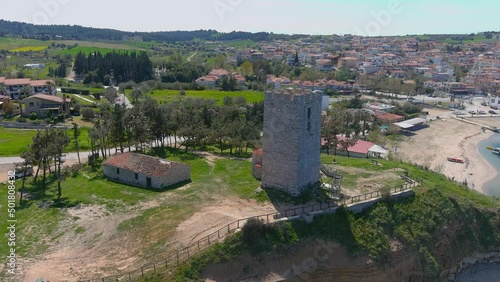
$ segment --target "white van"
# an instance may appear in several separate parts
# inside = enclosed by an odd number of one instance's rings
[[[16,167],[15,172],[15,178],[21,178],[25,175],[28,176],[33,174],[33,169],[31,165],[29,165],[25,167],[24,166],[20,166]],[[24,172],[24,168],[26,168],[26,172]]]

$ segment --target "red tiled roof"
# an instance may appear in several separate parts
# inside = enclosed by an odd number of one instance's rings
[[[8,86],[19,85],[29,85],[30,83],[30,79],[5,79],[5,80],[4,84]]]
[[[374,143],[362,140],[357,140],[356,144],[355,145],[348,148],[348,151],[351,152],[355,153],[368,154],[370,148],[374,146],[375,145]],[[346,140],[347,138],[343,136],[337,136],[338,140],[341,141]],[[342,148],[340,144],[338,144],[337,147],[337,149],[341,149]]]
[[[50,80],[32,80],[34,81],[30,81],[30,85],[34,87],[46,86],[47,82],[54,82]]]
[[[404,116],[401,116],[396,114],[388,113],[381,113],[383,114],[376,115],[377,119],[378,119],[390,122],[396,121],[404,119]]]
[[[146,175],[159,177],[165,174],[171,167],[176,166],[185,165],[180,163],[170,161],[154,157],[140,154],[128,152],[112,157],[104,162],[103,165],[107,166],[106,165],[124,169],[146,174]]]
[[[224,69],[215,69],[211,71],[210,71],[209,75],[213,76],[217,76],[228,75],[229,73],[230,72]]]
[[[38,94],[31,96],[23,100],[33,99],[31,98],[36,98],[49,101],[60,103],[63,103],[63,98],[56,96],[49,95],[45,94]],[[66,102],[70,102],[71,100],[70,98],[66,98]]]

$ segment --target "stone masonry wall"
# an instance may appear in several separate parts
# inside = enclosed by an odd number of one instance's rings
[[[262,187],[281,189],[293,195],[298,195],[307,187],[318,182],[319,178],[321,125],[321,111],[322,95],[318,93],[306,92],[299,93],[288,91],[282,92],[266,92],[264,104],[264,127],[263,144]]]

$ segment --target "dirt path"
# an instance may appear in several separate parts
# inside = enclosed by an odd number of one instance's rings
[[[165,204],[169,197],[141,203],[137,209],[111,214],[102,206],[79,206],[67,210],[68,215],[66,220],[59,225],[58,230],[68,230],[65,234],[51,245],[42,258],[26,260],[21,263],[23,281],[32,281],[37,278],[43,278],[49,281],[74,281],[80,279],[112,275],[132,269],[149,262],[131,254],[140,252],[138,246],[126,245],[122,242],[133,242],[135,238],[130,238],[128,233],[118,232],[117,228],[122,222],[140,215],[142,211]],[[226,224],[237,219],[273,212],[275,209],[270,203],[262,204],[237,198],[225,199],[217,205],[205,207],[177,226],[174,235],[167,244],[173,248],[164,252],[171,253],[180,249],[215,231]],[[79,227],[74,229],[75,224]]]

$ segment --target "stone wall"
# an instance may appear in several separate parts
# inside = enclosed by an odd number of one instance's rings
[[[137,173],[133,171],[121,168],[119,170],[119,174],[116,167],[108,165],[104,165],[103,171],[105,176],[110,179],[120,182],[129,184],[135,186],[143,187],[147,187],[147,178],[151,178],[151,188],[161,189],[182,182],[187,181],[191,179],[190,174],[190,167],[186,165],[177,165],[170,168],[162,177],[158,177],[147,175],[143,173]],[[137,180],[136,177],[136,173],[137,175]]]
[[[322,95],[318,93],[285,90],[281,92],[266,92],[264,104],[264,121],[262,175],[262,187],[281,189],[293,195],[298,195],[308,187],[318,182],[320,177],[319,169],[320,161],[321,115]]]

